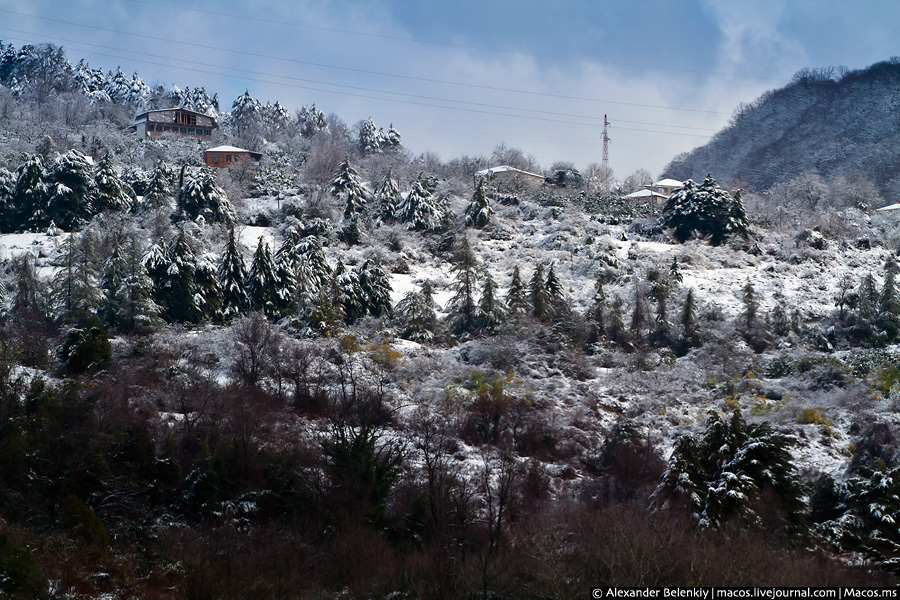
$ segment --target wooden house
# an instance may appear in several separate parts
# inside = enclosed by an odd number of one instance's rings
[[[247,150],[232,146],[220,146],[206,150],[205,155],[205,166],[222,168],[248,166],[258,166],[262,157],[262,153]]]
[[[169,134],[184,137],[193,137],[207,141],[211,140],[212,131],[217,128],[216,120],[212,117],[198,112],[183,108],[152,110],[137,115],[134,124],[128,129],[136,133],[140,139],[145,139]]]

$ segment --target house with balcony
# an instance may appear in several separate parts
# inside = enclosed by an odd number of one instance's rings
[[[160,137],[167,134],[182,137],[192,137],[207,141],[211,140],[212,133],[217,127],[216,119],[211,116],[184,108],[151,110],[137,115],[134,124],[128,129],[136,134],[141,139],[146,139],[154,137]]]

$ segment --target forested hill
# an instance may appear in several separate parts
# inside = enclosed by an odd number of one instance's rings
[[[815,171],[825,179],[857,171],[876,184],[885,199],[894,202],[900,201],[900,87],[900,56],[860,70],[846,71],[830,68],[799,71],[788,86],[767,92],[754,102],[737,108],[730,124],[705,145],[675,158],[665,169],[664,175],[682,180],[690,178],[700,180],[709,173],[719,180],[744,180],[759,191],[789,180],[804,171]]]

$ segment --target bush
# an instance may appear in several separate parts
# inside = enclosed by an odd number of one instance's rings
[[[98,370],[104,368],[110,363],[111,355],[111,346],[108,336],[108,330],[93,316],[86,328],[76,328],[70,329],[66,336],[64,344],[58,349],[58,354],[71,372],[78,374],[83,373],[89,370]]]

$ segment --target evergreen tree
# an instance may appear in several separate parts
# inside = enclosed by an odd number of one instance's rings
[[[154,278],[156,287],[160,294],[159,304],[164,310],[163,316],[170,322],[197,323],[202,319],[202,313],[197,304],[197,292],[194,278],[197,264],[196,257],[187,240],[186,235],[183,228],[170,245],[166,254],[167,261],[161,265],[157,264],[154,256],[151,270],[151,262],[144,260],[152,277],[164,267],[165,271],[159,282]]]
[[[639,281],[635,277],[634,294],[634,300],[630,328],[630,337],[633,344],[638,347],[643,347],[645,340],[645,332],[647,328],[648,320],[646,300]]]
[[[95,253],[92,235],[86,234],[81,236],[70,235],[64,244],[60,257],[59,268],[52,282],[52,294],[54,302],[54,311],[61,321],[71,323],[85,322],[89,316],[95,315],[100,311],[103,301],[103,295],[99,285],[99,270]]]
[[[366,315],[366,298],[359,281],[359,277],[357,272],[352,270],[347,270],[342,262],[338,261],[334,273],[337,282],[341,292],[341,297],[340,304],[344,313],[345,322],[349,324]]]
[[[378,213],[381,220],[386,222],[390,222],[396,219],[400,204],[402,200],[398,183],[393,173],[393,169],[389,169],[381,183],[376,193],[376,197],[378,201]]]
[[[672,228],[674,236],[682,243],[696,233],[703,236],[710,236],[711,241],[715,246],[731,235],[747,236],[749,229],[749,224],[741,201],[739,192],[733,197],[719,187],[713,178],[708,175],[702,184],[698,185],[689,180],[669,197],[663,209],[662,222],[664,226]]]
[[[438,307],[433,298],[434,291],[430,281],[425,280],[418,291],[414,290],[407,293],[397,304],[396,313],[399,321],[402,325],[403,329],[400,335],[405,339],[418,342],[431,342],[434,338],[438,328],[437,315]]]
[[[552,318],[552,309],[549,295],[546,290],[543,268],[543,264],[538,264],[529,282],[528,295],[529,301],[532,308],[532,313],[537,319],[546,320]]]
[[[455,254],[451,268],[454,275],[453,291],[454,295],[447,307],[448,315],[448,328],[456,335],[475,331],[478,326],[477,306],[475,296],[475,288],[478,277],[478,262],[470,246],[467,238],[463,237],[462,241]]]
[[[12,280],[12,315],[33,316],[47,316],[50,300],[47,293],[47,284],[38,274],[35,263],[35,258],[30,254],[24,254],[13,258],[11,262]]]
[[[481,178],[476,188],[472,202],[466,207],[465,211],[466,227],[484,228],[488,223],[494,211],[491,207],[487,195],[487,187],[486,178]]]
[[[170,205],[171,193],[169,188],[168,177],[165,167],[161,161],[160,161],[154,170],[150,180],[144,191],[142,206],[151,209],[157,209]]]
[[[248,310],[249,302],[246,286],[248,276],[241,252],[236,242],[234,229],[232,226],[229,230],[229,236],[218,271],[218,280],[222,293],[223,318],[229,319],[244,313]]]
[[[259,125],[262,111],[262,106],[260,102],[249,95],[249,90],[244,90],[246,91],[234,100],[229,116],[229,120],[231,124],[235,129],[239,137],[243,137],[252,131]]]
[[[414,182],[410,191],[400,205],[398,209],[397,215],[400,220],[408,224],[410,228],[422,231],[430,231],[438,229],[444,216],[444,211],[432,198],[430,193],[426,189],[423,176],[420,174],[419,178]]]
[[[347,156],[340,164],[334,175],[331,185],[331,194],[345,200],[344,218],[349,220],[363,210],[366,204],[367,193],[357,172],[351,165]]]
[[[679,284],[683,282],[683,277],[680,271],[679,265],[677,260],[677,256],[673,256],[672,262],[670,266],[669,273],[670,280]]]
[[[609,338],[612,342],[625,349],[630,351],[634,349],[624,323],[622,308],[622,302],[620,298],[615,297],[610,305],[609,322],[607,332]]]
[[[48,173],[49,193],[46,208],[46,216],[42,219],[39,213],[34,215],[30,221],[31,226],[45,228],[52,222],[65,231],[80,230],[96,213],[96,188],[94,182],[91,163],[83,153],[73,149],[57,158]]]
[[[548,269],[544,288],[547,294],[549,311],[549,317],[553,319],[561,320],[569,317],[569,306],[561,283],[555,273],[553,264],[551,263]]]
[[[387,316],[391,317],[393,312],[390,294],[392,290],[388,277],[378,262],[371,260],[366,260],[359,268],[359,282],[365,301],[367,313],[375,317]]]
[[[900,333],[900,294],[897,289],[896,277],[898,272],[897,264],[892,258],[888,258],[885,267],[885,275],[879,301],[877,322],[886,342],[891,343],[896,342]]]
[[[377,153],[381,153],[387,144],[384,132],[377,129],[371,117],[368,120],[364,121],[360,127],[358,139],[358,146],[360,153],[364,156]]]
[[[595,281],[594,292],[588,314],[589,320],[593,323],[599,337],[605,334],[606,324],[606,297],[602,280],[599,276]]]
[[[387,148],[395,152],[400,150],[402,145],[400,133],[393,127],[393,124],[390,124],[388,132],[386,134],[386,140]]]
[[[525,287],[521,279],[518,265],[514,265],[510,286],[505,298],[506,304],[511,315],[520,315],[527,314],[530,309],[526,295]]]
[[[100,163],[95,171],[94,176],[97,191],[96,210],[129,211],[132,205],[132,192],[119,177],[112,164],[111,154],[107,153]]]
[[[651,286],[650,291],[651,295],[656,306],[656,312],[652,329],[650,336],[652,343],[657,346],[669,346],[671,343],[671,325],[668,320],[668,299],[671,288],[671,279],[666,278],[657,274],[650,281]],[[677,274],[677,265],[675,265],[676,272]]]
[[[14,213],[16,209],[13,199],[16,181],[16,177],[10,172],[4,168],[0,167],[0,233],[6,233],[14,231],[16,226],[15,217]]]
[[[131,237],[124,246],[123,258],[124,268],[115,296],[115,304],[116,312],[115,321],[120,329],[127,333],[144,332],[149,330],[161,323],[160,315],[161,309],[153,300],[153,283],[148,274],[141,255],[141,250],[135,238]]]
[[[118,304],[116,295],[127,271],[126,257],[120,241],[120,236],[116,235],[112,237],[110,254],[103,264],[100,279],[100,288],[103,293],[103,300],[100,314],[104,322],[111,327],[115,327],[118,313]]]
[[[483,284],[481,297],[478,306],[478,323],[480,328],[490,333],[494,333],[498,331],[501,325],[506,318],[507,310],[502,300],[498,296],[498,288],[489,272],[485,269],[482,273]]]
[[[694,299],[693,288],[688,290],[683,305],[680,320],[682,328],[682,339],[683,343],[686,348],[696,347],[700,345],[696,322],[695,311],[695,303]]]
[[[693,509],[694,515],[702,526],[719,527],[730,519],[752,511],[753,502],[769,492],[778,500],[789,527],[797,528],[801,527],[802,513],[801,489],[794,471],[787,438],[773,430],[768,422],[747,425],[738,410],[729,421],[715,413],[710,416],[703,438],[684,436],[677,442],[661,484],[653,495],[656,505],[666,506],[673,500],[682,500]]]
[[[251,309],[262,312],[267,315],[277,314],[277,296],[278,282],[275,275],[275,264],[268,243],[260,236],[254,256],[247,281],[247,288]]]
[[[741,319],[743,327],[747,332],[751,331],[757,323],[758,302],[757,295],[749,279],[743,288],[741,297],[743,308]]]
[[[207,169],[203,169],[193,177],[188,178],[178,191],[177,204],[179,211],[187,218],[195,220],[202,216],[207,223],[220,222],[230,225],[235,221],[234,211],[224,191],[216,183],[213,173]]]
[[[309,321],[311,330],[326,337],[333,337],[339,332],[346,316],[343,309],[343,294],[337,275],[333,274],[328,277],[328,282],[320,288],[315,305],[310,315]]]
[[[213,323],[223,323],[223,292],[218,280],[216,268],[210,260],[204,258],[198,261],[195,271],[194,280],[196,291],[195,304],[204,319]]]
[[[36,229],[43,229],[51,222],[47,214],[47,201],[49,197],[49,187],[42,158],[37,154],[28,156],[24,162],[16,168],[16,182],[12,196],[14,211],[11,217],[10,229],[19,230],[29,225],[33,225]]]

